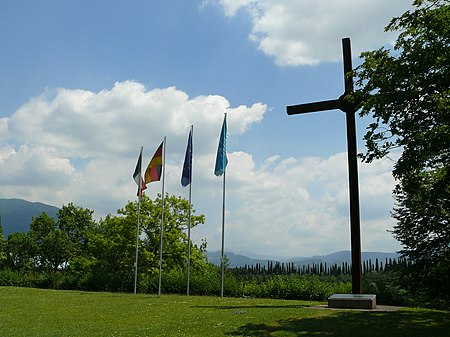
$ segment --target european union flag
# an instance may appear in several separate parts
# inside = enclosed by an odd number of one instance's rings
[[[188,137],[188,142],[185,157],[182,174],[181,183],[182,186],[185,187],[191,183],[192,177],[192,133],[193,129],[192,126]]]

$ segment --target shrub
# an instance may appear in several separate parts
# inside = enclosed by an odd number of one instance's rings
[[[70,274],[62,272],[43,272],[36,274],[31,286],[38,288],[51,289],[62,289],[67,290],[72,289],[76,289],[77,280],[73,278]]]
[[[27,287],[32,286],[32,283],[27,275],[19,271],[14,271],[8,268],[4,268],[6,269],[0,270],[0,286],[10,286]]]
[[[346,293],[351,292],[351,284],[348,282],[332,282],[322,281],[320,277],[308,275],[275,275],[260,282],[253,280],[245,282],[244,287],[245,295],[263,298],[270,298],[304,300],[309,300],[324,301],[334,293]]]
[[[413,304],[409,292],[401,286],[400,274],[396,271],[386,271],[382,272],[371,272],[364,275],[363,282],[363,288],[365,293],[372,293],[376,295],[378,304],[392,305],[401,306]]]

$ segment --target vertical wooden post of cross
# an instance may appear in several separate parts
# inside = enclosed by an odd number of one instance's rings
[[[362,270],[360,220],[359,193],[358,180],[357,148],[355,115],[357,110],[357,104],[352,96],[354,89],[352,70],[352,65],[351,46],[349,37],[342,40],[344,71],[344,78],[345,92],[338,99],[311,103],[301,104],[287,107],[287,113],[290,115],[339,109],[345,113],[346,117],[347,143],[348,170],[349,178],[350,219],[351,245],[352,267],[352,294],[362,294]]]

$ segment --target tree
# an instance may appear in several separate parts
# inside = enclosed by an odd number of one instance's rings
[[[134,274],[133,275],[135,256],[136,224],[124,217],[109,215],[104,219],[101,219],[90,234],[85,254],[80,258],[75,260],[71,269],[78,274],[80,279],[84,279],[84,286],[90,290],[115,291],[131,291],[133,286]],[[152,264],[151,257],[143,248],[140,243],[139,252],[139,270],[142,275],[152,270]]]
[[[163,266],[165,269],[184,268],[187,260],[187,240],[188,212],[189,204],[187,200],[181,197],[172,196],[166,194],[164,201],[163,253]],[[162,204],[161,195],[158,193],[158,197],[153,201],[148,197],[144,195],[141,199],[141,205],[140,220],[143,237],[143,244],[146,249],[159,259],[155,262],[156,267],[159,262],[161,216],[162,210]],[[203,252],[207,249],[205,240],[200,246],[196,245],[191,242],[191,265],[194,267],[204,265]],[[137,219],[137,202],[130,202],[122,209],[117,212],[124,216],[136,225]],[[191,208],[191,229],[202,223],[205,223],[205,215],[194,215],[195,209]]]
[[[5,238],[4,240],[3,229],[1,219],[1,214],[0,216],[0,267],[2,267],[6,260],[6,255],[5,251],[6,243]]]
[[[62,207],[57,214],[57,220],[47,215],[45,212],[33,218],[30,225],[30,231],[26,233],[14,233],[10,235],[6,243],[6,251],[7,265],[14,269],[55,271],[57,270],[70,268],[72,264],[76,265],[75,261],[80,260],[87,251],[87,246],[90,234],[94,227],[94,222],[92,218],[93,211],[75,205],[71,203]]]
[[[58,268],[63,267],[67,264],[71,255],[71,247],[68,235],[63,231],[57,228],[56,221],[45,213],[43,213],[33,218],[29,228],[31,229],[28,233],[34,242],[35,248],[36,246],[35,256],[39,261],[38,267],[41,269],[46,269],[52,271],[56,271]]]
[[[86,245],[88,244],[89,232],[93,230],[94,224],[92,217],[93,211],[89,209],[74,205],[72,202],[67,205],[65,205],[57,212],[57,227],[66,234],[70,242],[71,257],[77,256],[82,253]]]
[[[123,208],[118,210],[118,215],[110,215],[96,224],[88,237],[87,254],[81,259],[75,260],[71,270],[85,278],[87,288],[92,290],[131,291],[134,284],[134,272],[136,233],[138,209],[138,201],[130,202]],[[183,270],[186,264],[187,254],[187,236],[185,232],[188,220],[188,202],[180,197],[171,196],[167,194],[165,198],[163,244],[163,271]],[[143,194],[140,205],[140,223],[139,234],[138,279],[141,283],[158,274],[159,268],[161,201],[160,194],[154,201]],[[191,242],[191,263],[193,268],[200,269],[206,265],[203,255],[206,245],[206,241],[197,246]],[[192,215],[191,220],[193,227],[205,221],[204,215]]]
[[[36,246],[30,235],[28,233],[16,232],[9,235],[7,240],[5,249],[6,257],[6,266],[14,270],[28,271],[37,267],[38,263],[36,259]]]
[[[392,214],[397,221],[393,231],[394,237],[400,241],[403,247],[402,254],[413,261],[415,268],[411,276],[417,286],[431,297],[440,296],[450,301],[448,286],[450,279],[450,222],[450,45],[450,5],[445,0],[414,0],[414,10],[405,12],[402,16],[393,19],[385,29],[399,32],[393,51],[383,48],[362,54],[363,63],[356,69],[355,74],[359,88],[354,95],[361,104],[361,116],[371,115],[375,121],[368,126],[365,138],[367,152],[361,156],[367,162],[390,156],[394,149],[399,149],[400,155],[394,166],[393,174],[397,181],[394,194],[397,204]],[[437,274],[441,278],[436,282]]]

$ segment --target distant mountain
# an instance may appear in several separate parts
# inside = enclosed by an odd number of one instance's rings
[[[262,265],[266,265],[268,261],[275,261],[287,263],[288,262],[293,263],[298,266],[325,263],[328,265],[340,264],[344,262],[351,263],[351,251],[341,251],[322,256],[321,256],[286,258],[278,259],[280,258],[255,259],[242,255],[229,252],[225,254],[229,260],[230,266],[232,268],[239,267],[243,267],[246,265],[255,265],[259,263]],[[387,259],[397,259],[400,255],[396,253],[374,252],[362,252],[362,258],[363,262],[369,260],[375,261],[377,259],[383,262]],[[206,252],[209,262],[220,266],[220,258],[221,252],[217,251],[215,252]]]
[[[314,256],[310,258],[296,258],[290,259],[286,262],[292,262],[297,265],[310,265],[314,263],[327,263],[327,265],[340,264],[343,262],[351,263],[351,251],[339,251],[323,256]],[[399,254],[395,253],[375,252],[361,252],[363,262],[369,260],[375,261],[377,259],[384,262],[388,258],[395,259],[399,258]]]
[[[49,216],[56,219],[56,215],[59,210],[59,208],[38,202],[31,202],[20,199],[0,199],[0,216],[4,237],[7,238],[9,234],[16,232],[27,232],[30,228],[30,224],[33,218],[44,212]]]
[[[268,260],[258,259],[253,259],[243,255],[235,254],[231,252],[226,252],[225,254],[228,259],[230,264],[229,266],[232,268],[239,267],[247,265],[254,265],[257,263],[267,263]],[[208,258],[208,261],[216,265],[220,265],[220,260],[221,254],[220,250],[215,252],[207,252],[206,254]]]

